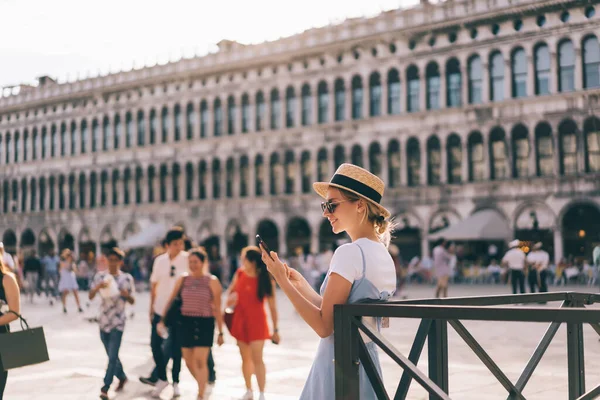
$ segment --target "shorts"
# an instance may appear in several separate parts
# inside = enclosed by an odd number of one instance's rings
[[[181,348],[206,347],[212,347],[214,341],[215,321],[215,317],[190,317],[182,316],[177,330],[180,341]]]

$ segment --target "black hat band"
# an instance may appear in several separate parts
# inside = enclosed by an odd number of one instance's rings
[[[375,190],[369,186],[359,181],[347,176],[339,174],[335,174],[332,178],[330,182],[331,184],[335,184],[349,189],[379,204],[381,200],[382,196]]]

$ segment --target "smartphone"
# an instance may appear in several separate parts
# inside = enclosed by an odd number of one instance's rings
[[[259,249],[262,245],[262,249],[260,250],[264,249],[269,257],[272,258],[270,255],[271,250],[270,249],[265,242],[261,237],[261,236],[257,234],[256,237],[259,247]]]

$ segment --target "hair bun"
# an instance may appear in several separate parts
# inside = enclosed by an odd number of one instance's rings
[[[385,217],[383,215],[379,215],[376,219],[377,222],[383,222],[385,221]]]

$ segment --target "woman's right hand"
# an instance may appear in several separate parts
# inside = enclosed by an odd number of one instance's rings
[[[233,291],[228,295],[225,306],[228,307],[235,307],[237,304],[238,299],[238,295],[237,292]]]
[[[286,264],[283,265],[286,267],[287,272],[287,276],[290,282],[296,287],[300,286],[304,280],[304,278],[300,272],[292,268],[291,268]]]

